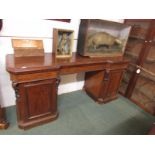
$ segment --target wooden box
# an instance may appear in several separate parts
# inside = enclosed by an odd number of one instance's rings
[[[12,39],[12,46],[14,49],[14,56],[16,57],[20,57],[35,56],[44,56],[43,40],[42,42],[42,40],[38,40],[22,39]]]
[[[126,44],[131,27],[131,26],[126,25],[121,23],[96,19],[82,19],[80,25],[79,31],[78,42],[77,50],[79,54],[83,56],[98,57],[107,57],[105,58],[112,57],[121,57],[123,56]]]
[[[55,54],[56,58],[70,58],[72,55],[73,46],[74,36],[74,32],[73,30],[57,29],[54,28],[53,31],[53,51]]]

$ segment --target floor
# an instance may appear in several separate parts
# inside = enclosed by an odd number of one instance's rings
[[[6,130],[1,130],[0,133],[2,135],[141,135],[146,134],[151,127],[154,121],[155,121],[155,117],[145,112],[133,103],[122,96],[119,96],[119,98],[106,104],[100,105],[95,102],[88,96],[87,96],[85,92],[81,91],[77,91],[75,92],[69,93],[58,96],[58,103],[59,117],[57,120],[47,124],[27,130],[26,131],[19,129],[17,125],[16,118],[15,106],[8,107],[6,111],[7,112],[8,120],[10,123],[10,127]]]

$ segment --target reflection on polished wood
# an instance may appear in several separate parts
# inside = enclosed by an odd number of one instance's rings
[[[85,66],[93,64],[106,64],[104,65],[111,63],[111,64],[115,63],[117,64],[121,64],[122,61],[124,61],[124,59],[119,57],[112,58],[107,60],[106,58],[102,57],[95,58],[83,57],[75,53],[74,52],[72,57],[67,59],[65,57],[64,59],[60,58],[55,58],[55,57],[54,53],[45,53],[45,55],[44,56],[32,57],[20,57],[16,58],[11,54],[7,55],[6,59],[7,71],[11,72],[9,73],[14,73],[19,74],[17,73],[33,72],[37,72],[41,70],[52,70],[61,69],[66,67],[77,66],[85,65]],[[76,71],[75,72],[76,74]]]
[[[123,71],[128,66],[128,61],[121,58],[114,58],[107,60],[104,58],[92,58],[80,56],[74,52],[71,58],[65,59],[56,59],[54,53],[45,53],[44,57],[38,57],[16,58],[11,54],[7,55],[6,60],[6,70],[10,73],[10,77],[13,83],[13,88],[15,89],[16,97],[17,108],[18,124],[20,128],[25,129],[29,128],[54,120],[58,117],[57,104],[57,90],[60,80],[60,76],[63,75],[82,72],[86,72],[84,89],[87,93],[90,96],[96,101],[100,103],[105,103],[113,99],[117,98],[117,94]]]

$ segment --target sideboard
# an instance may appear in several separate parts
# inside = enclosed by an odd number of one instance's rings
[[[41,57],[23,57],[15,58],[13,54],[6,55],[6,68],[10,75],[10,78],[16,95],[16,99],[18,126],[23,129],[26,129],[42,124],[52,121],[58,118],[57,99],[57,93],[58,87],[60,80],[61,75],[85,72],[85,80],[84,89],[90,97],[91,97],[96,101],[101,104],[117,98],[118,89],[121,81],[123,72],[128,65],[128,61],[121,58],[116,58],[111,60],[107,60],[104,58],[95,58],[83,57],[75,53],[73,54],[72,58],[68,59],[56,59],[54,53],[45,53],[45,55]]]

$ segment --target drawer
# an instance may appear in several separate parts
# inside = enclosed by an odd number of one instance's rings
[[[23,82],[30,81],[43,80],[47,79],[56,78],[58,74],[58,72],[56,71],[50,71],[48,72],[41,72],[35,73],[21,74],[11,74],[11,80],[15,82]]]
[[[69,67],[65,66],[61,68],[60,73],[62,75],[66,74],[70,74],[84,72],[95,71],[100,70],[104,70],[105,66],[102,64],[91,64],[93,65],[87,64],[89,65],[84,65],[70,66]]]

